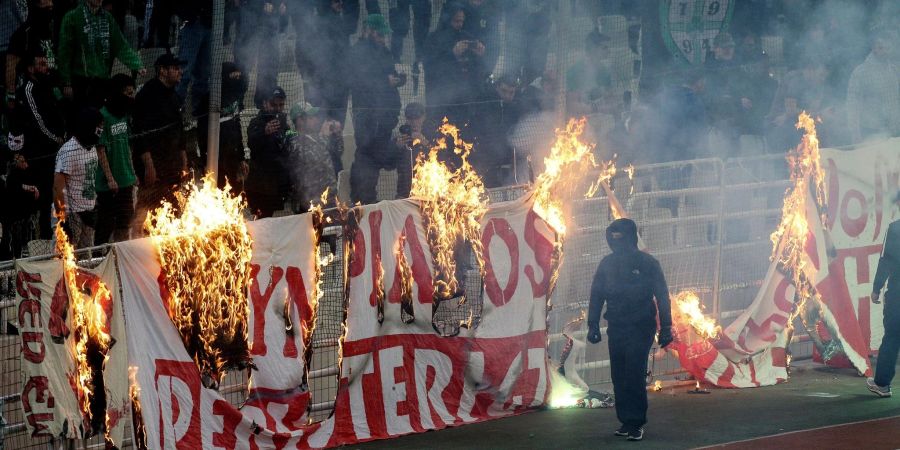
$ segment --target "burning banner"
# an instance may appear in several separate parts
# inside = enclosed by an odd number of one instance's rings
[[[823,149],[820,153],[812,119],[803,114],[798,125],[808,131],[803,141],[790,156],[793,186],[786,194],[782,223],[773,235],[773,261],[752,304],[726,328],[714,336],[703,333],[703,325],[694,320],[697,316],[684,309],[676,313],[677,338],[675,345],[682,365],[696,377],[722,387],[752,387],[777,383],[787,380],[788,346],[792,338],[794,318],[798,318],[814,344],[816,357],[829,364],[856,368],[860,374],[872,373],[867,356],[878,347],[880,336],[880,306],[873,307],[868,298],[874,273],[874,265],[880,252],[891,210],[888,192],[896,192],[900,170],[900,155],[895,151],[900,141],[895,140],[872,144],[849,151]]]
[[[127,347],[114,257],[105,258],[95,270],[76,267],[73,250],[62,230],[57,228],[57,250],[62,258],[40,262],[16,262],[17,286],[18,324],[22,340],[22,369],[25,380],[22,402],[26,422],[33,437],[45,436],[81,439],[102,433],[110,444],[120,446],[123,441],[129,394],[126,367]]]

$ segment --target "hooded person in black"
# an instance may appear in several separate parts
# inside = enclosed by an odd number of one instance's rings
[[[657,331],[657,315],[659,320],[659,346],[664,347],[672,342],[670,302],[666,280],[659,263],[654,257],[638,249],[637,227],[634,221],[627,219],[617,219],[610,224],[606,231],[606,239],[613,253],[603,258],[594,276],[592,285],[588,318],[588,340],[593,343],[601,342],[599,323],[601,312],[606,303],[605,318],[608,324],[610,362],[617,417],[622,425],[614,434],[633,440],[642,439],[647,410],[646,377],[648,355]]]
[[[243,107],[243,100],[248,88],[247,77],[234,62],[224,62],[222,68],[221,107],[219,133],[219,157],[218,186],[224,187],[226,177],[232,188],[232,192],[239,193],[243,191],[243,181],[249,169],[246,161],[243,140],[243,132],[240,118]],[[207,160],[207,154],[209,123],[207,116],[209,108],[209,93],[199,103],[200,107],[195,111],[195,115],[201,118],[198,122],[197,137],[200,151],[199,170],[203,171]]]
[[[895,375],[897,358],[900,351],[900,220],[896,220],[889,225],[873,283],[872,302],[877,304],[881,302],[880,298],[882,289],[887,285],[887,290],[884,296],[883,320],[884,334],[879,349],[874,378],[868,378],[867,383],[869,390],[881,397],[888,397],[892,395],[890,385]],[[896,192],[893,200],[895,205],[900,207],[900,191]]]

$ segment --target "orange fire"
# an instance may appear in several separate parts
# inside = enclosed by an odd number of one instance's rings
[[[820,214],[820,219],[824,222],[823,210],[827,200],[824,182],[824,173],[820,160],[819,143],[816,132],[815,120],[805,112],[801,112],[796,127],[805,131],[802,141],[787,157],[790,167],[792,185],[785,194],[782,219],[777,229],[772,233],[773,251],[772,259],[778,263],[789,274],[796,289],[800,305],[795,311],[794,317],[802,311],[808,298],[814,297],[818,299],[813,284],[805,270],[807,269],[804,256],[809,230],[807,211],[814,210]],[[808,201],[814,201],[815,205],[807,205]]]
[[[108,352],[112,344],[112,339],[108,331],[109,327],[103,307],[104,302],[109,304],[111,295],[105,283],[95,278],[86,278],[81,275],[75,259],[73,246],[69,243],[67,235],[63,229],[63,224],[66,220],[64,214],[59,214],[55,235],[57,241],[56,250],[63,262],[64,276],[72,312],[72,326],[75,340],[73,349],[76,368],[75,379],[72,384],[77,389],[81,410],[88,424],[95,423],[92,412],[91,404],[96,394],[95,378],[102,369],[108,358]],[[96,365],[96,357],[102,357],[102,364]]]
[[[674,313],[676,322],[689,324],[696,334],[700,337],[706,339],[713,339],[717,337],[721,331],[721,327],[717,325],[715,319],[704,316],[702,304],[699,297],[694,291],[682,291],[677,294],[674,299],[675,305]]]
[[[395,252],[400,275],[400,293],[401,311],[405,312],[404,322],[409,323],[414,320],[414,316],[412,302],[413,298],[412,271],[408,263],[403,249],[406,237],[401,235],[396,248]]]
[[[597,163],[593,154],[594,146],[581,141],[580,137],[584,131],[587,121],[583,118],[578,120],[571,119],[564,130],[556,130],[556,139],[549,156],[544,159],[545,170],[536,178],[534,210],[562,236],[566,233],[566,218],[568,214],[564,211],[567,200],[575,197],[577,191],[583,187],[584,176],[600,171],[597,179],[587,188],[584,198],[593,197],[600,188],[609,189],[607,184],[616,173],[615,160]]]
[[[147,449],[147,438],[142,415],[142,409],[140,401],[140,395],[141,389],[137,379],[138,367],[134,366],[129,366],[129,391],[132,408],[132,424],[134,428],[134,434],[138,443],[134,446],[140,449]]]
[[[655,380],[653,388],[653,391],[658,392],[662,390],[663,389],[661,380]]]
[[[483,264],[480,234],[480,221],[487,210],[487,197],[483,182],[467,161],[473,145],[462,140],[458,128],[448,123],[446,117],[440,129],[442,136],[427,155],[422,153],[417,157],[410,195],[419,201],[436,272],[434,287],[435,298],[448,299],[458,296],[460,291],[457,269],[456,253],[466,244],[470,246],[482,271]],[[454,146],[452,150],[461,159],[460,168],[452,169],[440,159],[448,147],[447,137],[452,138]]]
[[[207,174],[199,186],[191,183],[186,191],[177,193],[177,206],[166,202],[159,208],[149,213],[144,224],[156,249],[161,269],[160,284],[167,301],[167,311],[178,331],[187,350],[210,385],[217,386],[225,374],[226,367],[244,367],[250,360],[247,339],[249,307],[245,289],[250,283],[251,241],[242,212],[246,205],[244,198],[231,194],[229,185],[220,190],[216,186],[215,177]]]

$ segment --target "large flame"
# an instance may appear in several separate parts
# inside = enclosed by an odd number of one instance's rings
[[[721,327],[717,325],[715,319],[704,316],[702,304],[699,297],[694,291],[682,291],[677,294],[674,299],[675,303],[675,320],[681,323],[688,323],[694,331],[699,337],[707,339],[713,339],[717,337],[721,331]]]
[[[55,232],[56,240],[56,250],[63,262],[64,276],[72,313],[72,324],[74,335],[74,356],[76,368],[75,378],[73,384],[78,393],[78,398],[83,416],[87,424],[97,424],[98,420],[93,417],[92,405],[97,395],[106,394],[99,392],[102,387],[102,370],[108,358],[108,352],[112,344],[112,339],[109,333],[109,326],[103,307],[104,303],[110,304],[110,293],[105,283],[94,277],[83,277],[77,265],[73,248],[62,226],[66,219],[64,214],[60,214]],[[99,427],[91,425],[94,430]]]
[[[214,386],[225,376],[225,367],[244,367],[250,360],[247,339],[249,307],[245,289],[250,283],[251,240],[242,212],[246,205],[242,197],[231,194],[229,185],[222,189],[217,188],[214,176],[208,174],[203,178],[201,186],[190,184],[185,192],[177,192],[177,206],[165,201],[160,208],[149,213],[144,224],[156,248],[161,269],[160,284],[167,299],[168,314],[181,335],[182,340],[201,372]]]
[[[480,233],[480,221],[487,210],[487,195],[482,181],[467,160],[473,145],[462,140],[458,129],[445,119],[439,130],[443,136],[428,153],[417,156],[410,196],[419,200],[436,272],[434,287],[436,299],[448,299],[458,296],[461,291],[457,274],[457,253],[463,253],[465,243],[469,244],[482,272],[483,263]],[[460,166],[454,170],[441,160],[448,147],[448,137],[453,139],[453,153],[459,156]]]
[[[584,197],[593,197],[601,187],[608,190],[608,183],[616,173],[615,161],[597,162],[593,154],[593,145],[581,141],[580,137],[583,133],[587,122],[585,118],[571,119],[564,130],[556,130],[556,140],[549,155],[544,160],[545,170],[536,178],[534,210],[562,236],[566,233],[566,200],[574,198],[577,192],[583,185],[583,181],[586,176],[599,171],[599,175],[586,190]]]

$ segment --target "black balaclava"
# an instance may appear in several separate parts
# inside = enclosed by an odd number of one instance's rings
[[[100,112],[94,108],[84,108],[78,115],[75,121],[73,135],[82,146],[86,148],[90,148],[94,146],[99,142],[99,138],[102,131],[103,118]]]
[[[622,218],[614,221],[609,225],[606,231],[606,238],[609,245],[614,253],[618,253],[638,251],[638,239],[636,223],[632,219]]]

